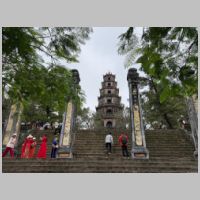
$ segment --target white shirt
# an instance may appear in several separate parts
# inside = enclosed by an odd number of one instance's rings
[[[7,147],[14,148],[16,142],[16,138],[11,137],[7,145],[5,146]]]
[[[106,135],[105,139],[105,143],[112,143],[113,145],[113,139],[112,135],[108,134],[109,135]]]
[[[58,122],[55,122],[54,127],[57,128],[58,128],[59,124]]]

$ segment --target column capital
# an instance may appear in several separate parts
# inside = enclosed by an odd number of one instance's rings
[[[137,69],[133,68],[130,68],[128,71],[127,78],[128,82],[133,82],[138,83],[139,81],[139,74],[137,73]]]
[[[80,80],[80,78],[79,73],[77,69],[73,69],[71,70],[73,79],[75,84],[79,84]]]

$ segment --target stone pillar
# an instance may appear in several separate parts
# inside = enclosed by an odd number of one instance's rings
[[[23,107],[21,103],[17,103],[19,104],[13,104],[11,107],[10,113],[9,116],[5,130],[5,133],[3,139],[3,145],[6,145],[8,142],[10,138],[13,133],[17,133],[17,140],[18,140],[20,132],[21,119],[21,115],[23,110]]]
[[[146,147],[146,142],[145,138],[143,122],[142,117],[142,109],[140,101],[139,86],[139,76],[136,69],[132,68],[130,69],[129,69],[127,77],[129,89],[129,98],[130,110],[131,122],[132,142],[132,152],[131,150],[132,158],[135,159],[148,159],[149,157],[149,153]]]
[[[198,99],[196,95],[194,95],[191,97],[186,98],[187,109],[189,120],[190,121],[192,137],[194,142],[195,149],[194,154],[195,158],[199,157],[198,156]]]
[[[61,132],[59,145],[58,158],[71,158],[73,157],[72,150],[73,141],[74,137],[74,133],[75,117],[76,106],[72,100],[73,99],[68,98],[68,99],[64,115],[63,116],[63,121],[62,128]],[[80,81],[78,70],[72,70],[72,72],[74,83],[74,88],[75,90]]]
[[[192,97],[194,105],[195,110],[196,112],[197,117],[198,115],[198,99],[197,95],[193,95]]]

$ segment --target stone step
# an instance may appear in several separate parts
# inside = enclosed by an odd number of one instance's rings
[[[166,139],[159,139],[161,140],[155,139],[156,140],[151,139],[150,141],[150,139],[146,139],[146,144],[147,142],[152,143],[150,142],[157,143],[164,143],[162,142],[167,143],[168,141],[169,145],[171,142],[172,144],[175,143],[184,143],[188,144],[186,143],[192,144],[192,141],[183,139],[177,139],[171,140],[173,139],[168,139],[164,138]],[[89,137],[91,138],[75,138],[76,141],[81,142],[88,142],[86,141],[92,142],[90,141],[96,142],[94,141],[103,142],[105,141],[105,138],[99,138],[95,137],[93,138]],[[118,143],[118,139],[114,139],[112,140],[116,143]],[[131,139],[127,140],[130,142],[131,142]]]
[[[184,143],[178,143],[180,142],[174,143],[176,142],[172,143],[164,142],[159,143],[155,143],[151,142],[153,143],[146,143],[146,146],[150,146],[151,148],[151,146],[158,147],[156,146],[160,147],[158,146],[171,147],[192,147],[195,145],[186,142]],[[90,145],[97,146],[95,145],[101,146],[105,145],[104,141],[75,141],[75,144],[74,145]],[[118,142],[114,142],[114,146],[119,146],[119,143]],[[128,145],[131,145],[131,142],[128,142]]]
[[[177,154],[192,155],[194,151],[190,150],[191,151],[176,151],[170,150],[172,151],[166,150],[162,150],[158,152],[156,151],[150,151],[149,149],[150,155],[160,154],[158,155],[173,155]],[[74,151],[72,152],[76,153],[80,153],[78,152],[85,153],[95,153],[95,152],[97,153],[104,152],[105,154],[106,150],[104,149],[83,149],[85,150],[74,149]],[[123,151],[120,149],[112,149],[112,152],[113,154],[121,152],[120,153]],[[128,149],[128,151],[131,151],[131,149]]]
[[[66,165],[85,165],[86,163],[90,165],[94,164],[106,166],[104,165],[113,165],[111,166],[118,165],[130,165],[134,166],[139,165],[148,165],[146,166],[155,165],[160,165],[158,166],[167,165],[173,165],[171,166],[180,165],[191,165],[195,166],[196,163],[197,165],[197,161],[192,161],[184,160],[178,161],[172,160],[174,161],[152,160],[140,160],[126,159],[116,160],[118,159],[111,160],[104,158],[104,160],[97,160],[95,159],[86,161],[82,159],[74,159],[62,161],[59,161],[59,159],[55,159],[46,161],[47,160],[32,159],[29,161],[25,159],[18,161],[13,162],[5,161],[4,162],[4,167],[7,166],[15,166],[13,167],[22,166],[31,166],[31,167],[36,165],[39,166],[53,165],[57,166]]]
[[[158,141],[163,140],[178,140],[176,139],[185,140],[190,140],[190,138],[186,138],[183,136],[174,136],[176,137],[167,136],[169,137],[165,136],[155,137],[151,136],[153,137],[146,137],[145,136],[146,140],[151,140],[155,141],[160,140]],[[82,139],[80,140],[85,139],[95,139],[93,138],[98,139],[103,139],[101,140],[105,139],[105,136],[90,135],[79,137],[81,136],[76,135],[76,137],[75,135],[76,139]],[[117,137],[113,136],[114,141],[115,140],[118,140],[119,137]],[[128,137],[128,139],[130,139],[133,137]]]
[[[147,145],[147,148],[156,149],[173,149],[171,148],[176,149],[194,149],[194,147],[190,145],[184,145],[186,146],[182,145]],[[85,144],[79,143],[75,143],[74,147],[83,148],[100,148],[104,147],[105,149],[105,145],[104,143],[92,144],[94,143],[89,144],[85,143],[87,144],[83,143]],[[120,145],[119,144],[116,144],[112,145],[112,147],[117,148],[119,147],[120,149]],[[131,147],[131,144],[128,144],[129,147]],[[48,147],[51,147],[51,145],[48,145]]]
[[[165,164],[163,165],[159,163],[157,164],[128,164],[120,163],[122,164],[116,163],[115,165],[115,163],[103,165],[103,163],[86,163],[88,164],[82,163],[70,163],[61,165],[51,164],[41,165],[35,164],[31,164],[31,166],[20,165],[12,166],[5,166],[5,170],[7,168],[14,170],[12,171],[19,169],[27,169],[31,170],[34,168],[46,168],[48,169],[57,168],[58,172],[59,170],[59,169],[64,167],[67,168],[71,169],[75,168],[77,169],[88,168],[101,169],[105,168],[109,169],[111,168],[124,169],[145,169],[150,168],[148,169],[158,168],[156,169],[163,168],[169,169],[172,168],[176,168],[183,169],[188,168],[196,170],[198,170],[197,167],[194,166],[190,164],[186,164],[182,165],[174,164],[174,163],[170,165],[171,164]],[[4,167],[3,170],[4,172]]]
[[[49,158],[43,159],[34,159],[36,158],[29,159],[25,159],[17,158],[13,159],[7,158],[2,158],[2,161],[5,163],[25,162],[43,162],[41,163],[48,162],[67,162],[65,161],[69,162],[74,160],[77,161],[84,161],[85,163],[85,159],[75,159],[77,158],[69,159],[64,158],[54,159]],[[129,159],[132,160],[134,162],[143,162],[158,161],[169,162],[173,161],[177,162],[186,161],[195,161],[197,164],[198,162],[199,161],[191,157],[179,158],[167,158],[161,157],[157,156],[159,157],[154,157],[153,159],[141,160],[133,159]],[[122,158],[121,156],[117,158],[114,158],[115,161],[125,161],[126,159],[127,158]],[[109,161],[107,160],[113,160],[113,158],[111,157],[105,158],[104,156],[103,160]],[[96,158],[91,159],[93,160],[97,160],[101,159],[102,161],[102,157],[98,157]]]
[[[164,166],[160,167],[156,166],[148,168],[146,166],[142,167],[141,166],[137,167],[129,166],[117,166],[113,167],[103,166],[97,167],[99,166],[86,166],[88,165],[76,167],[66,166],[58,166],[60,167],[55,166],[51,166],[47,165],[48,166],[42,166],[27,168],[21,168],[23,167],[17,168],[15,167],[6,169],[2,168],[3,173],[10,173],[8,172],[15,173],[35,173],[33,172],[39,173],[37,172],[43,173],[41,172],[50,173],[158,173],[186,173],[192,172],[190,173],[198,172],[198,168],[189,166],[188,167],[182,166],[183,167],[179,166],[170,167]]]
[[[172,157],[175,156],[173,157],[177,156],[175,157],[179,156],[181,157],[184,156],[193,156],[193,154],[189,153],[185,154],[187,153],[176,153],[174,152],[173,154],[167,153],[169,152],[163,153],[156,152],[154,153],[150,153],[149,157],[150,155],[150,157],[157,156],[155,157],[162,156],[166,156],[164,157],[168,156]],[[75,150],[74,155],[77,156],[99,156],[99,155],[103,156],[105,155],[104,151],[98,152],[100,151],[95,152],[91,152],[93,153],[89,152],[85,153],[81,152],[76,152]],[[111,154],[111,156],[121,156],[122,153],[120,152],[116,153]]]
[[[146,140],[147,148],[150,152],[148,160],[134,160],[131,158],[126,158],[122,157],[121,147],[119,146],[118,139],[121,131],[113,130],[114,144],[112,153],[108,156],[106,153],[105,145],[104,141],[107,131],[103,130],[101,131],[79,131],[75,136],[75,144],[73,148],[73,159],[50,159],[51,143],[54,136],[53,131],[48,133],[47,159],[12,159],[4,158],[2,161],[2,168],[3,172],[20,172],[46,172],[53,173],[58,172],[60,173],[65,172],[78,173],[76,172],[85,173],[90,173],[94,172],[99,173],[103,172],[114,173],[121,173],[125,172],[130,173],[138,172],[145,173],[154,173],[159,172],[163,173],[170,172],[168,173],[180,172],[184,173],[188,172],[198,172],[198,161],[193,158],[194,147],[193,143],[189,136],[180,130],[162,130],[146,131]],[[129,130],[128,134],[129,140],[128,151],[131,152],[131,135]],[[46,131],[39,131],[37,137],[44,134]],[[39,144],[36,150],[36,155],[39,148]],[[18,148],[19,152],[22,149]]]

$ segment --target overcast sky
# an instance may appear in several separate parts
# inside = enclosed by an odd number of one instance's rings
[[[116,80],[118,84],[119,94],[122,98],[122,103],[128,106],[128,95],[127,72],[128,70],[124,68],[124,56],[120,56],[117,52],[118,36],[123,33],[128,29],[124,27],[94,27],[89,39],[86,44],[82,46],[81,51],[79,58],[79,63],[71,64],[64,64],[71,69],[76,69],[79,71],[81,82],[80,80],[81,89],[85,92],[86,98],[86,102],[84,106],[89,108],[93,111],[95,111],[95,108],[98,104],[98,97],[100,94],[99,90],[101,87],[101,83],[103,80],[103,75],[110,72],[116,75]]]

